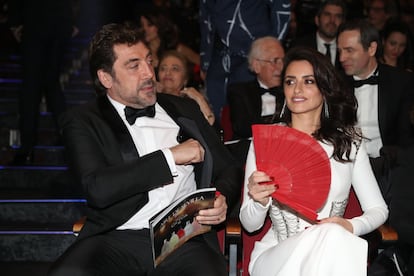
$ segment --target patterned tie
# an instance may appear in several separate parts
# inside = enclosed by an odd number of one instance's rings
[[[127,106],[126,106],[124,110],[126,118],[126,119],[130,125],[133,125],[138,117],[142,117],[145,116],[150,117],[154,117],[155,115],[155,105],[152,105],[142,109],[138,109]]]

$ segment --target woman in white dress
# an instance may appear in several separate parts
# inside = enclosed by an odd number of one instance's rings
[[[272,220],[272,226],[262,240],[257,242],[252,252],[249,271],[252,276],[265,276],[278,275],[335,276],[339,275],[352,276],[366,275],[367,265],[367,242],[357,236],[371,232],[386,221],[389,213],[371,169],[363,139],[354,126],[356,122],[356,100],[351,90],[346,89],[331,63],[324,56],[312,49],[296,48],[287,53],[282,74],[286,102],[280,121],[293,128],[308,134],[318,141],[329,157],[331,169],[331,185],[326,203],[318,213],[318,223],[311,222],[290,211],[270,196],[276,189],[275,185],[264,185],[259,183],[271,181],[270,175],[256,170],[255,154],[253,142],[249,151],[245,172],[246,173],[243,200],[240,212],[240,219],[243,226],[247,231],[252,232],[261,229],[267,216]],[[350,219],[343,219],[343,215],[347,204],[351,183],[360,202],[363,211],[363,215]]]

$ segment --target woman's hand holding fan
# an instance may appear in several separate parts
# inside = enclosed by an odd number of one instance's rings
[[[248,192],[250,197],[255,201],[260,203],[264,206],[266,206],[270,199],[270,197],[276,190],[276,185],[272,185],[272,178],[265,173],[260,171],[255,171],[250,175],[248,185]],[[262,185],[265,184],[267,185]]]
[[[317,216],[317,211],[322,207],[325,202],[329,192],[331,177],[329,158],[326,153],[316,140],[310,136],[293,128],[277,125],[253,125],[253,141],[255,150],[257,170],[264,172],[273,179],[277,189],[272,193],[272,197],[280,203],[285,205],[294,210],[301,215],[311,220],[316,220]]]

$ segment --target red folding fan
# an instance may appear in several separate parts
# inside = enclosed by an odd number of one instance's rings
[[[310,220],[316,220],[317,216],[317,212],[324,204],[327,198],[330,186],[331,178],[331,173],[329,159],[326,153],[319,143],[313,138],[307,134],[289,127],[277,125],[253,125],[253,139],[255,150],[257,170],[262,171],[271,176],[278,188],[272,195],[278,202],[287,206]]]

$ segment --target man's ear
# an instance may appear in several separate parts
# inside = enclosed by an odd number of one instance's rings
[[[377,42],[373,41],[370,44],[369,49],[368,47],[368,52],[370,55],[371,56],[375,56],[376,52],[377,52],[378,46]]]
[[[314,20],[315,25],[318,27],[319,27],[319,16],[317,15],[315,15]]]
[[[103,86],[108,89],[112,87],[112,76],[108,73],[104,71],[101,69],[100,68],[97,72],[97,74],[98,78]]]
[[[259,72],[260,66],[259,62],[255,59],[251,62],[250,70],[256,74],[256,76]]]

